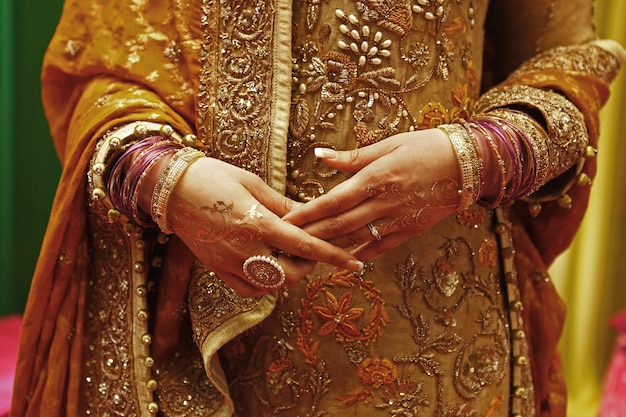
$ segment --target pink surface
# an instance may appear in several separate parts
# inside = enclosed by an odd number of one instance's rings
[[[0,319],[0,416],[4,416],[8,413],[10,406],[13,382],[18,346],[18,342],[21,325],[21,318],[18,316],[9,316]]]
[[[613,318],[611,324],[618,332],[614,350],[604,382],[604,390],[599,417],[626,417],[626,310]]]

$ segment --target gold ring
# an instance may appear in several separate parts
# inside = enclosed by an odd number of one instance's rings
[[[258,255],[247,258],[243,265],[243,271],[250,283],[258,287],[272,289],[280,288],[283,284],[285,280],[285,273],[282,267],[278,262],[276,258],[272,256]]]
[[[367,224],[367,226],[369,229],[374,238],[378,241],[382,241],[382,237],[379,232],[377,228],[371,222]]]

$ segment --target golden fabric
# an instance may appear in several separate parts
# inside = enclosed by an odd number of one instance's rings
[[[86,173],[98,139],[122,124],[143,120],[172,125],[179,133],[196,133],[209,154],[258,173],[274,187],[297,197],[307,197],[305,184],[297,181],[287,184],[287,165],[301,154],[287,150],[287,135],[300,133],[292,107],[292,49],[291,2],[136,1],[128,4],[108,1],[81,2],[72,0],[65,3],[63,16],[46,55],[43,72],[43,100],[59,157],[64,168],[25,314],[12,415],[79,415],[89,407],[108,407],[127,414],[150,415],[160,408],[167,415],[194,415],[210,408],[217,415],[228,415],[232,407],[228,399],[228,383],[217,359],[218,348],[271,313],[276,299],[272,295],[259,300],[241,300],[207,272],[193,277],[207,279],[226,305],[207,305],[216,315],[200,343],[209,378],[198,372],[199,351],[188,344],[194,331],[184,307],[189,271],[197,271],[192,255],[174,238],[163,248],[156,233],[125,229],[125,223],[106,223],[106,213],[87,193]],[[332,144],[341,148],[371,143],[399,130],[429,127],[471,115],[482,83],[498,80],[538,52],[562,45],[601,49],[611,64],[604,75],[601,68],[542,68],[514,75],[505,83],[554,88],[578,106],[588,120],[590,142],[596,144],[596,111],[606,99],[607,84],[619,66],[621,49],[613,43],[595,44],[588,1],[495,2],[487,15],[487,2],[429,2],[392,4],[372,3],[370,17],[395,40],[424,31],[432,41],[436,65],[428,76],[410,81],[423,84],[418,97],[398,94],[384,111],[399,109],[397,97],[411,101],[403,109],[415,116],[375,129],[366,117],[354,125],[354,142]],[[565,311],[545,273],[545,266],[569,244],[586,206],[587,188],[575,187],[570,190],[575,206],[568,212],[548,202],[538,218],[531,218],[521,208],[513,219],[513,233],[525,328],[529,342],[537,415],[564,416],[565,393],[554,353]],[[156,299],[146,318],[132,313],[133,301],[150,282],[137,261],[151,266],[151,250],[165,250]],[[193,409],[169,407],[167,382],[194,375],[204,392],[195,392]],[[336,7],[355,10],[354,2],[328,3],[311,1],[297,5],[306,8],[307,25],[330,21]],[[393,73],[373,71],[368,82],[396,90]],[[496,54],[481,68],[485,19]],[[419,76],[430,45],[415,49],[410,62]],[[125,294],[128,310],[121,299],[107,299],[108,285],[119,286],[114,294]],[[115,397],[109,387],[89,378],[94,374],[116,385]],[[381,262],[389,272],[400,259],[395,255]],[[332,62],[350,75],[350,63],[338,58]],[[339,93],[335,85],[322,92],[334,101]],[[111,307],[118,313],[101,319],[97,313]],[[108,329],[117,330],[108,347],[104,341]],[[313,160],[304,158],[293,166],[309,168]],[[133,356],[149,346],[151,356]],[[112,348],[118,356],[104,356]],[[151,373],[153,359],[159,372]],[[319,30],[321,36],[338,33]]]

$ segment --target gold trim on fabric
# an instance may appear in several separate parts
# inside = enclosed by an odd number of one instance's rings
[[[129,236],[129,247],[131,251],[131,283],[129,291],[131,320],[132,320],[130,338],[132,345],[134,376],[136,383],[134,388],[137,396],[141,415],[153,415],[158,406],[155,401],[153,392],[150,388],[149,381],[153,380],[152,367],[154,361],[150,354],[150,344],[144,342],[149,335],[148,320],[147,284],[145,265],[145,256],[143,234],[139,228],[138,233],[134,233]]]
[[[281,1],[277,6],[274,1],[242,0],[227,3],[203,0],[203,25],[200,80],[197,119],[200,140],[208,146],[210,155],[258,175],[277,190],[284,191],[286,171],[286,146],[291,87],[290,83],[291,63],[291,1]]]
[[[227,406],[235,410],[231,400],[229,384],[217,358],[217,351],[229,341],[267,318],[274,309],[276,302],[276,296],[272,295],[256,298],[243,298],[233,290],[213,272],[197,261],[191,273],[191,280],[189,285],[188,302],[194,341],[200,351],[206,372],[210,381],[223,397]]]
[[[511,417],[532,417],[536,416],[535,400],[535,392],[530,355],[527,336],[524,330],[524,320],[522,312],[524,307],[522,303],[515,260],[515,249],[512,236],[512,225],[504,208],[498,208],[494,210],[496,221],[496,234],[499,242],[502,266],[504,275],[506,296],[508,301],[508,308],[511,342],[511,395],[509,399]]]
[[[592,75],[602,80],[608,84],[616,77],[620,67],[620,58],[598,45],[592,43],[582,45],[559,46],[545,51],[533,57],[522,64],[511,76],[515,77],[521,74],[539,71],[540,72],[549,69],[558,69],[566,71],[574,71]]]
[[[111,287],[118,289],[117,297],[125,297],[125,303],[128,307],[124,310],[130,323],[128,331],[123,337],[130,343],[130,357],[125,359],[130,363],[129,378],[136,382],[132,385],[137,401],[137,409],[141,416],[152,416],[159,410],[153,394],[153,382],[152,368],[154,361],[150,354],[150,337],[148,325],[149,311],[147,296],[147,271],[145,249],[144,231],[113,206],[107,192],[105,177],[109,170],[108,165],[113,158],[121,153],[127,145],[151,135],[163,135],[182,143],[182,137],[168,125],[144,121],[124,125],[106,135],[98,143],[88,173],[91,204],[97,205],[96,211],[100,212],[99,221],[113,223],[117,235],[125,237],[119,242],[130,252],[126,263],[122,264],[123,272],[110,274],[121,279],[128,274],[130,283],[126,289],[122,283],[107,288],[99,287],[99,291],[111,291]],[[113,409],[117,406],[106,402],[114,402],[116,390],[124,391],[122,386],[117,385],[118,381],[112,380],[107,388],[112,393],[103,400],[103,404]],[[100,410],[100,404],[88,401],[89,410],[93,412]],[[88,379],[94,380],[96,375],[88,374]],[[100,311],[93,314],[105,314]],[[123,326],[118,326],[123,333]],[[134,407],[130,405],[127,411]],[[101,226],[103,234],[105,228]]]
[[[291,90],[292,16],[292,2],[288,0],[277,0],[274,27],[273,59],[274,59],[272,72],[274,76],[273,83],[274,96],[272,102],[271,120],[272,126],[270,144],[271,158],[268,176],[268,184],[283,194],[286,190],[286,178],[287,140],[290,115]]]
[[[268,317],[275,307],[276,299],[274,295],[269,294],[262,298],[257,306],[251,310],[243,312],[221,323],[219,327],[206,338],[201,348],[206,365],[211,362],[209,358],[212,358],[222,346],[243,332],[251,328]],[[209,369],[208,372],[212,372],[210,376],[214,383],[219,386],[227,387],[227,383],[223,374],[217,375],[213,374],[214,369]],[[214,380],[215,376],[218,379]]]

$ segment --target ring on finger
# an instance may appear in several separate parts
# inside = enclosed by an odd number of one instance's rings
[[[369,222],[367,225],[372,235],[377,241],[381,241],[382,239],[382,237],[379,231],[375,225],[374,226],[372,222]]]
[[[274,289],[280,288],[285,283],[285,273],[282,267],[274,256],[257,255],[247,258],[243,265],[243,271],[249,282],[254,285],[261,288]]]

